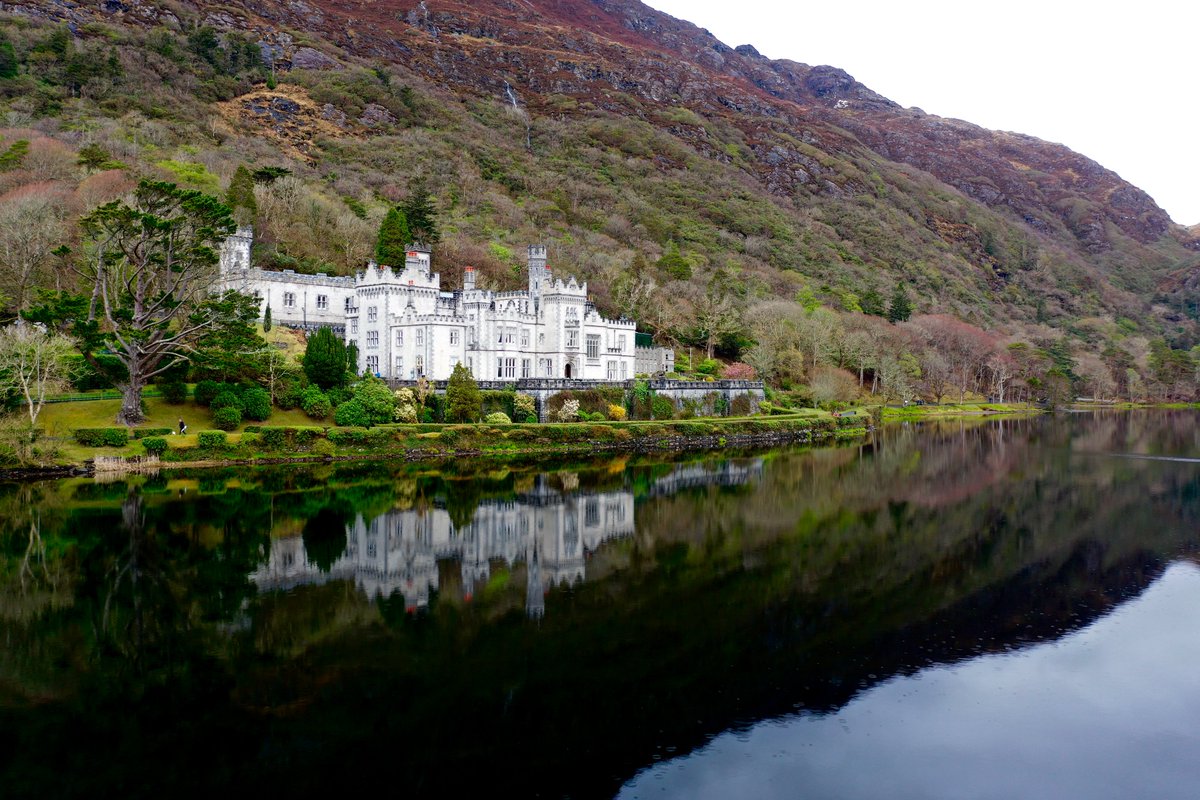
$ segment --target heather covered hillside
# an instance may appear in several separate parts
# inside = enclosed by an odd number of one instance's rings
[[[1037,360],[1029,376],[1057,369],[1080,390],[1106,391],[1171,384],[1163,396],[1188,396],[1181,384],[1197,337],[1200,262],[1194,232],[1174,225],[1149,197],[1099,165],[1056,145],[900,109],[836,69],[767,61],[750,48],[728,48],[700,30],[632,2],[475,3],[11,3],[0,28],[0,236],[5,237],[0,291],[10,313],[32,303],[35,288],[74,288],[72,262],[88,257],[76,221],[81,214],[128,191],[139,177],[156,176],[235,200],[239,220],[255,224],[259,266],[349,274],[370,258],[384,213],[423,186],[434,197],[441,234],[434,262],[452,287],[468,263],[479,268],[482,286],[516,287],[525,243],[546,242],[555,269],[585,278],[602,311],[632,316],[660,340],[751,365],[783,386],[855,378],[864,388],[882,381],[881,353],[912,357],[891,367],[928,396],[932,366],[922,359],[949,324],[898,327],[883,321],[901,292],[912,316],[962,323],[992,344],[968,383],[982,394],[997,383],[984,366],[992,354]],[[814,341],[808,329],[840,331],[871,342],[869,359],[834,341]],[[239,166],[254,176],[249,194],[228,195]],[[1180,353],[1168,379],[1157,374],[1165,352]]]

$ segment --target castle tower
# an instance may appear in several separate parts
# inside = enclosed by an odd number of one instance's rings
[[[251,260],[251,250],[253,239],[253,228],[249,226],[241,226],[221,244],[219,256],[219,267],[221,276],[231,278],[239,277],[245,270],[249,269]]]
[[[528,250],[529,290],[531,298],[536,299],[540,294],[541,288],[549,281],[549,271],[547,267],[547,245],[529,245]]]
[[[467,266],[465,269],[463,279],[463,288],[464,292],[472,291],[476,288],[475,284],[476,274],[474,266]]]

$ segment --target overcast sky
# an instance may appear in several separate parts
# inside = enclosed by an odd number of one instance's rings
[[[707,29],[731,47],[749,42],[767,57],[840,67],[873,90],[905,106],[916,106],[931,114],[962,119],[990,128],[1024,133],[1064,144],[1091,158],[1148,192],[1178,223],[1200,224],[1200,149],[1198,145],[1200,54],[1195,38],[1200,30],[1200,4],[1186,0],[1119,2],[1108,0],[1011,0],[1003,2],[845,0],[841,2],[807,3],[761,0],[645,0],[653,7]]]

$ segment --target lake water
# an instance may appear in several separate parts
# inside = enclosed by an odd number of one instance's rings
[[[308,795],[367,790],[412,796],[646,797],[929,798],[1194,798],[1200,790],[1200,414],[1180,410],[887,426],[862,444],[842,447],[536,463],[373,464],[167,473],[102,483],[82,479],[0,487],[0,795],[11,797],[208,795],[232,791]]]

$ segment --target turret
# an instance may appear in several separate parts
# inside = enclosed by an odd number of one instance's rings
[[[529,290],[531,297],[536,298],[540,295],[542,288],[548,280],[547,255],[547,247],[543,245],[529,245],[528,250]]]
[[[219,268],[222,275],[230,276],[238,274],[250,267],[251,249],[253,241],[253,229],[249,226],[242,226],[237,229],[235,233],[226,238],[220,247],[219,262]]]
[[[463,291],[472,291],[476,288],[475,285],[476,272],[474,266],[467,266],[464,271],[463,282]]]

